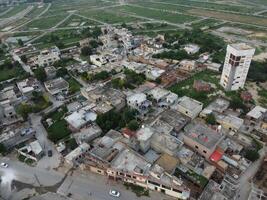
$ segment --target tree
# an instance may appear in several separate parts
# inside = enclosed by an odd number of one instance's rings
[[[127,126],[130,130],[135,131],[139,128],[139,123],[135,120],[131,120],[127,125]]]
[[[242,110],[246,109],[246,107],[242,101],[240,97],[234,96],[230,102],[230,107],[235,110],[238,109],[244,109]]]
[[[95,40],[91,40],[89,43],[91,48],[95,48],[94,49],[98,47],[99,45],[99,43]]]
[[[19,46],[22,47],[24,46],[24,42],[20,39],[17,40]]]
[[[58,69],[56,73],[56,76],[59,77],[63,77],[67,75],[68,74],[68,70],[66,68],[62,67]]]
[[[104,80],[110,77],[110,74],[106,71],[102,71],[98,73],[93,76],[93,80]]]
[[[27,63],[27,57],[24,55],[23,54],[20,58],[22,62]]]
[[[211,113],[207,115],[206,122],[211,125],[215,125],[216,123],[216,119],[213,113]]]
[[[245,158],[253,162],[257,160],[257,158],[258,160],[260,156],[258,152],[259,151],[249,149],[245,151]]]
[[[5,146],[1,143],[0,144],[0,154],[4,155],[2,154],[6,153],[7,150]]]
[[[112,86],[113,87],[117,89],[123,89],[125,85],[125,81],[123,79],[119,78],[115,78],[114,80],[113,78],[111,82]]]
[[[28,117],[28,114],[32,112],[32,107],[30,105],[23,103],[21,104],[20,104],[17,110],[18,114],[22,116],[25,121]]]
[[[81,49],[81,54],[84,56],[88,56],[92,54],[92,49],[88,46],[86,46]]]
[[[44,82],[46,80],[47,76],[44,69],[42,68],[37,68],[34,72],[34,74],[37,79],[38,80],[42,82]]]

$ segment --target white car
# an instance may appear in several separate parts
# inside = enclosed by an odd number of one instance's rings
[[[110,190],[109,193],[111,196],[116,197],[120,197],[120,192],[119,192],[115,190]]]
[[[8,164],[3,162],[1,163],[1,167],[6,168],[8,168]]]

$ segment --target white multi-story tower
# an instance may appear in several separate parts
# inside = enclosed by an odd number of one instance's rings
[[[226,91],[237,90],[244,87],[244,86],[249,69],[252,58],[255,52],[255,48],[253,48],[249,46],[244,43],[239,43],[237,44],[232,44],[227,46],[227,51],[224,64],[223,71],[221,77],[220,83]]]

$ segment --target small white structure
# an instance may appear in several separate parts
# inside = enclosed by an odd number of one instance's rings
[[[33,91],[38,91],[39,89],[39,85],[37,80],[33,78],[28,78],[19,82],[17,82],[17,86],[21,93],[26,96],[31,95]]]
[[[141,150],[145,153],[146,152],[150,149],[151,144],[151,140],[154,133],[154,130],[150,127],[142,127],[142,128],[138,130],[136,134],[137,138],[137,139],[139,142]]]
[[[196,69],[196,62],[192,60],[185,60],[187,59],[183,60],[179,63],[178,67],[179,65],[179,69],[181,69],[187,71],[192,71]]]
[[[90,148],[90,145],[86,143],[84,143],[82,144],[72,151],[67,155],[65,156],[65,160],[69,165],[74,166],[72,165],[77,165],[82,159],[84,155],[84,154],[88,152]]]
[[[146,95],[143,93],[136,93],[134,94],[133,94],[127,97],[127,103],[130,107],[139,111],[139,112],[143,112],[147,110],[148,108],[149,107],[150,107],[152,103],[148,100],[147,99]]]
[[[65,119],[68,123],[70,125],[71,129],[78,130],[79,130],[87,124],[96,120],[97,116],[98,115],[85,107],[79,110],[74,112],[65,118]]]
[[[60,93],[63,93],[68,92],[69,87],[69,83],[62,78],[60,77],[52,80],[50,80],[45,82],[44,84],[47,91],[52,95],[56,95]]]
[[[265,113],[267,112],[267,109],[263,107],[259,106],[254,107],[250,112],[248,112],[246,116],[256,121],[260,119],[264,114]]]
[[[198,45],[194,44],[187,44],[184,48],[184,49],[187,53],[188,54],[194,54],[198,52],[200,48]]]
[[[90,58],[91,63],[99,67],[100,67],[105,64],[109,62],[108,61],[105,57],[106,56],[100,55],[91,55]]]
[[[173,106],[173,109],[177,110],[187,116],[191,118],[192,119],[196,118],[200,112],[201,112],[203,107],[203,103],[200,102],[189,97],[185,96],[181,97],[183,98],[178,99],[178,103],[177,104]]]

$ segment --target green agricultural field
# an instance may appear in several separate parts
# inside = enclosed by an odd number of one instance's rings
[[[68,15],[66,14],[62,15],[58,15],[51,17],[40,18],[35,20],[34,20],[25,26],[29,29],[48,29],[53,27],[63,20],[64,20],[64,18]]]
[[[40,6],[35,6],[34,8],[26,17],[32,18],[37,16],[41,14],[48,6],[49,5],[41,5],[43,6],[38,7]]]
[[[145,2],[140,2],[136,4],[142,6],[149,8],[152,8],[166,10],[180,12],[184,12],[186,10],[191,9],[183,6],[178,5],[174,5],[162,3]]]
[[[213,19],[204,19],[204,20],[194,23],[193,23],[190,25],[194,28],[200,28],[200,29],[204,27],[208,27],[211,28],[215,26],[220,23],[220,21]]]
[[[90,26],[101,25],[98,22],[91,20],[81,17],[77,16],[78,15],[74,15],[71,17],[58,27],[71,27],[86,26]]]
[[[228,13],[227,14],[222,12],[216,11],[210,11],[202,9],[193,9],[186,11],[190,14],[198,16],[208,17],[213,18],[219,20],[225,20],[227,21],[248,24],[248,25],[250,24],[267,27],[267,18],[260,17],[254,16],[245,15]]]
[[[86,17],[95,19],[105,23],[123,23],[139,21],[144,21],[144,20],[133,17],[126,14],[117,12],[113,12],[106,10],[102,10],[102,9],[100,10],[82,11],[78,14],[80,14]],[[113,9],[111,10],[113,11]]]
[[[13,16],[27,8],[27,5],[19,5],[17,6],[16,6],[11,10],[7,13],[4,15],[0,17],[2,18],[8,18]]]
[[[125,6],[114,8],[114,10],[131,14],[147,18],[158,20],[166,21],[172,23],[178,23],[176,24],[188,22],[199,19],[198,17],[194,17],[189,15],[179,14],[167,12],[159,10],[154,10],[147,8],[143,8],[130,5],[132,6]]]
[[[164,3],[175,4],[182,6],[201,8],[212,9],[217,10],[234,12],[249,13],[253,13],[260,10],[260,9],[255,7],[246,5],[246,6],[239,4],[241,5],[237,5],[231,4],[231,5],[223,3],[211,3],[206,2],[204,3],[199,1],[185,0],[164,0]],[[163,2],[162,0],[158,0],[158,1]]]

